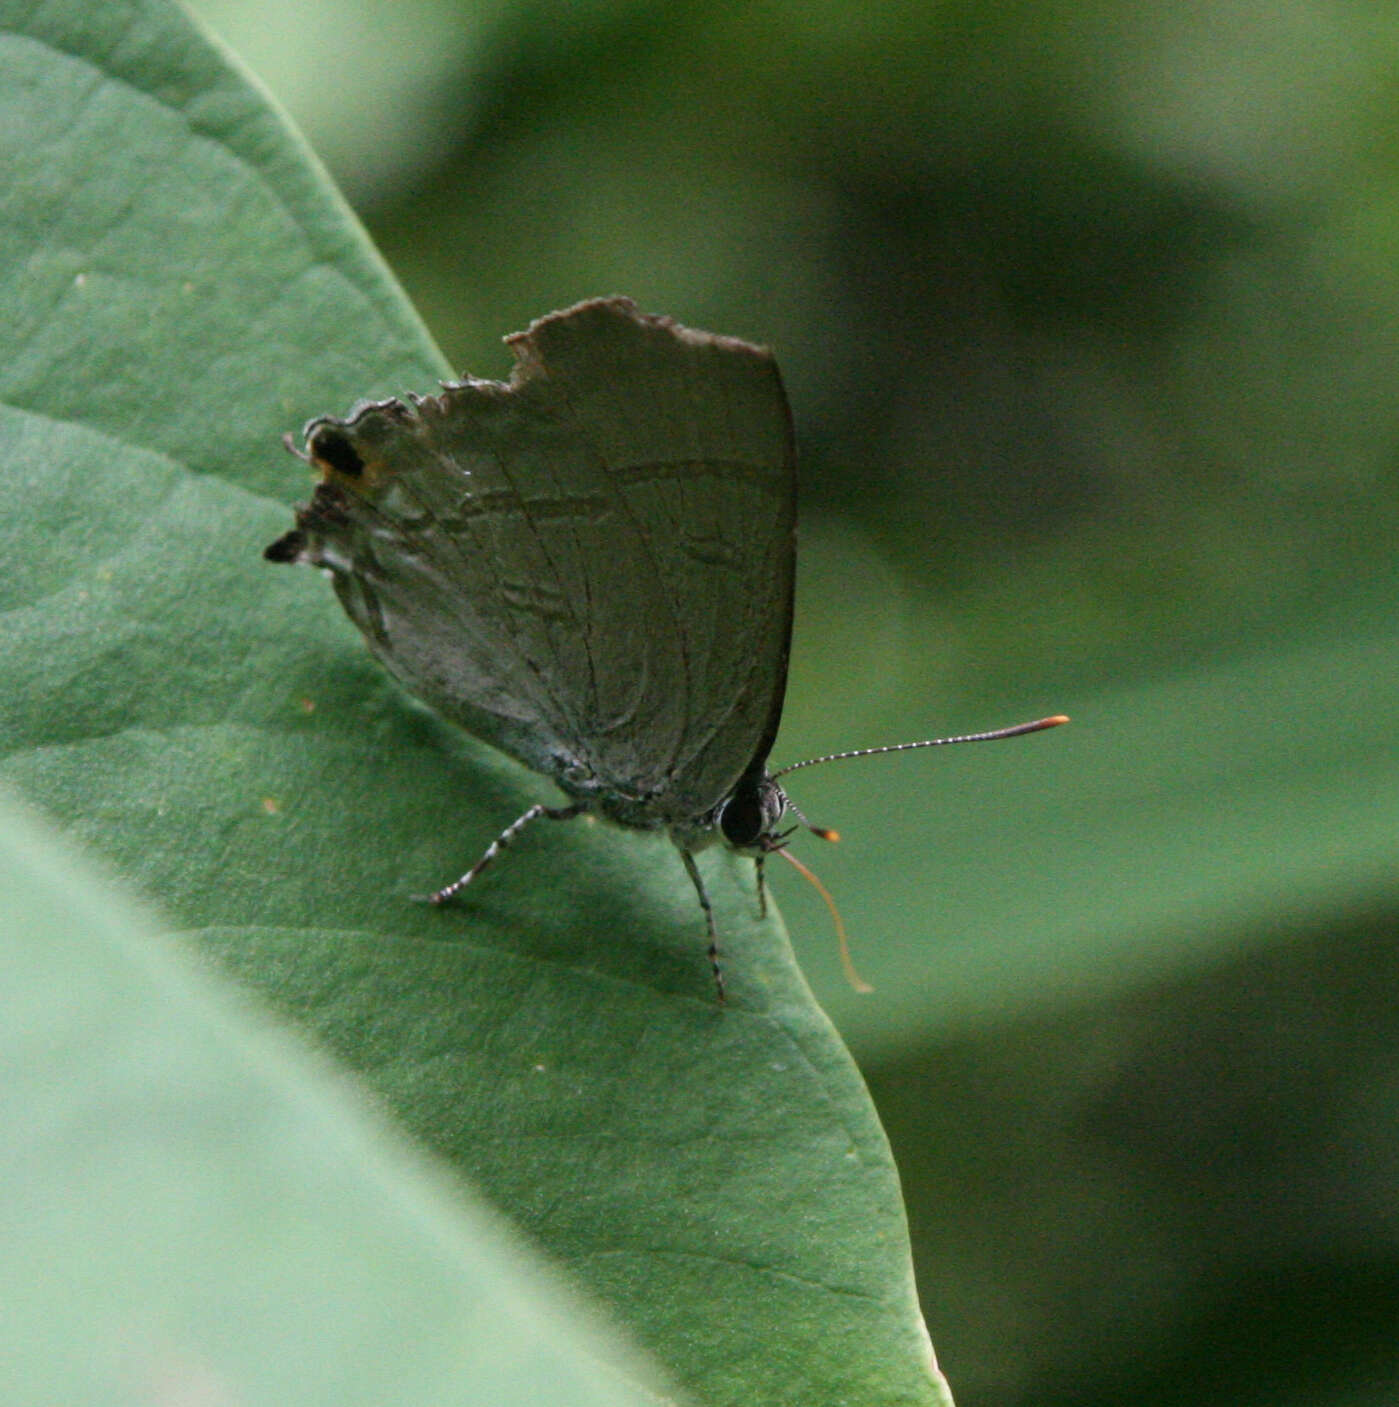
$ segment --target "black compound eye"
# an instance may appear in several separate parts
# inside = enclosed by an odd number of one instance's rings
[[[358,478],[364,473],[364,462],[351,442],[342,432],[328,428],[321,428],[314,433],[308,446],[309,456],[348,478]]]
[[[724,838],[733,846],[743,848],[754,845],[764,831],[766,819],[759,794],[755,787],[740,783],[739,787],[723,806],[719,815],[719,826]]]

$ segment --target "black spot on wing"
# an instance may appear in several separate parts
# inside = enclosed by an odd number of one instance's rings
[[[301,530],[295,529],[288,532],[264,549],[263,556],[266,560],[276,563],[294,563],[299,560],[306,547],[306,536]]]
[[[364,463],[355,447],[342,432],[329,427],[322,427],[315,431],[307,448],[312,459],[349,478],[360,478],[364,471]]]

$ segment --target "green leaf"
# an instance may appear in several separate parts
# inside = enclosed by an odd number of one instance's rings
[[[791,787],[807,815],[839,826],[845,841],[815,861],[841,903],[862,972],[877,987],[875,1001],[842,990],[829,944],[803,944],[803,960],[843,1032],[864,1058],[887,1059],[907,1042],[984,1029],[1160,983],[1277,942],[1279,932],[1325,926],[1395,899],[1394,835],[1399,834],[1399,756],[1394,747],[1399,635],[1392,618],[1393,583],[1357,584],[1343,610],[1297,621],[1290,635],[1170,678],[1141,680],[1114,690],[1064,688],[1013,703],[1007,687],[994,702],[967,704],[966,726],[984,726],[1062,707],[1074,720],[1065,730],[985,748],[959,748],[882,769],[878,791],[854,785],[834,767],[800,774]],[[857,726],[856,741],[914,735],[922,720],[910,712]],[[820,908],[783,893],[803,931],[818,929]]]
[[[344,1080],[200,974],[118,892],[7,802],[0,802],[0,875],[8,918],[0,937],[7,1019],[0,1031],[7,1156],[0,1162],[7,1311],[1,1331],[8,1403],[121,1404],[177,1399],[261,1403],[643,1403],[663,1400],[640,1387],[620,1345],[608,1342],[511,1234],[370,1111]]]
[[[304,471],[277,447],[280,434],[316,412],[343,412],[355,398],[430,388],[446,368],[343,206],[274,112],[178,12],[155,0],[98,6],[0,4],[0,256],[12,353],[0,368],[0,435],[10,511],[3,524],[5,630],[0,638],[0,771],[227,965],[361,1074],[405,1123],[570,1269],[699,1402],[945,1401],[916,1306],[896,1171],[858,1074],[802,982],[778,921],[758,921],[750,871],[708,856],[730,981],[730,1008],[715,1008],[699,911],[672,850],[662,842],[580,826],[529,838],[462,909],[430,912],[408,898],[457,874],[510,818],[550,789],[419,711],[380,674],[323,583],[258,561],[306,490]]]

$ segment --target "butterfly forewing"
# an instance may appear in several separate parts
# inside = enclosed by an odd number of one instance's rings
[[[759,747],[780,704],[790,635],[795,543],[795,458],[789,409],[776,366],[768,352],[737,340],[700,333],[638,314],[631,304],[609,299],[543,320],[513,342],[526,377],[534,370],[567,401],[571,424],[603,467],[615,503],[601,551],[587,557],[589,598],[596,615],[591,762],[612,784],[655,795],[658,813],[668,820],[695,818],[723,799]]]

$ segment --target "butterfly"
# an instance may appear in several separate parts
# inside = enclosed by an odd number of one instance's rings
[[[509,382],[469,379],[445,385],[439,395],[361,403],[345,418],[319,417],[306,425],[304,456],[320,476],[310,502],[296,511],[295,526],[264,550],[267,560],[326,568],[342,605],[386,669],[437,713],[554,781],[568,800],[562,806],[533,805],[503,830],[466,874],[427,897],[439,905],[457,897],[530,822],[595,814],[624,827],[668,834],[703,907],[712,976],[721,1004],[725,990],[713,908],[694,856],[718,842],[756,859],[761,897],[763,860],[785,847],[784,816],[800,816],[767,763],[782,714],[793,620],[797,460],[792,419],[777,364],[767,349],[642,313],[630,299],[606,297],[548,315],[506,340],[516,360]],[[898,745],[925,746],[1037,730],[1065,720],[1057,716],[995,733]]]

